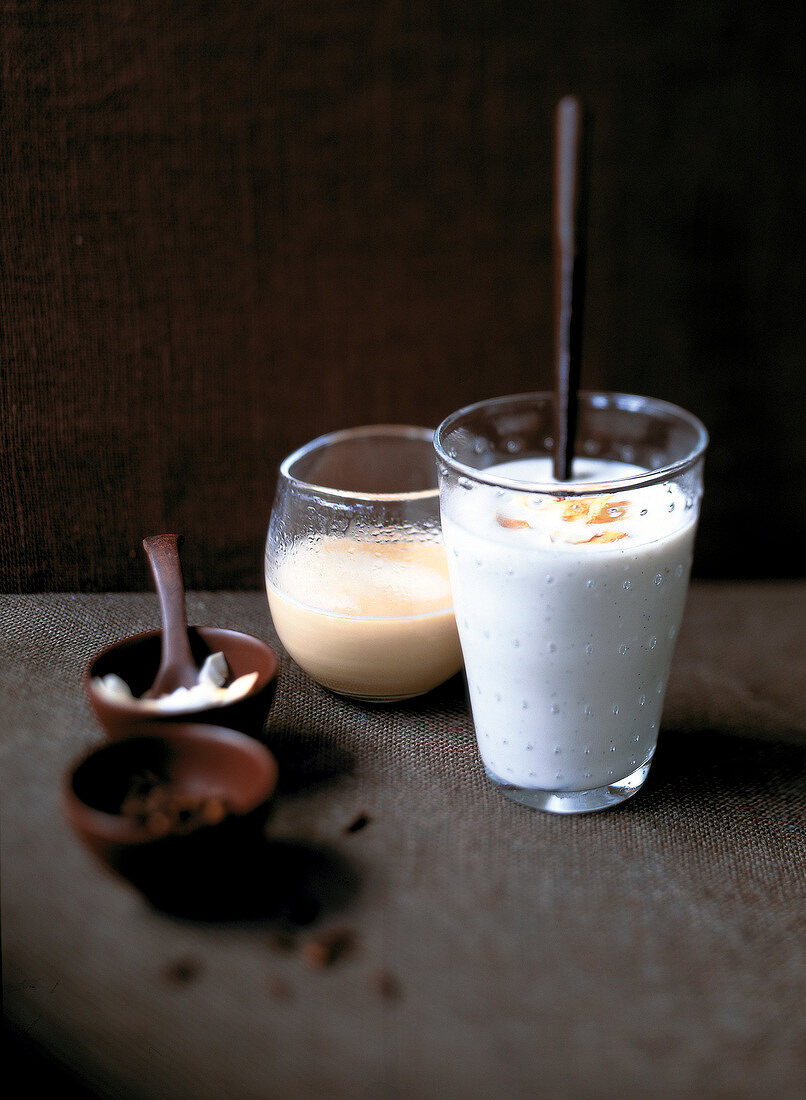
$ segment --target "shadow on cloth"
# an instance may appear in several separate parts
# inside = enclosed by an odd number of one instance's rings
[[[292,795],[315,786],[332,782],[343,776],[352,774],[354,763],[353,755],[334,743],[333,737],[321,733],[288,728],[269,726],[262,739],[277,760],[279,770],[278,793],[285,795]]]
[[[121,854],[114,869],[143,895],[153,908],[180,919],[209,922],[267,921],[282,929],[303,928],[343,908],[359,889],[358,875],[342,856],[325,846],[287,839],[272,839],[264,825],[206,829],[191,837],[170,838]],[[333,780],[353,770],[353,757],[322,734],[270,727],[260,737],[277,759],[279,771],[278,795],[289,795]]]
[[[154,874],[126,874],[155,909],[179,918],[205,922],[270,921],[287,928],[305,927],[342,909],[359,888],[356,873],[343,858],[323,846],[257,836],[243,845],[212,853],[207,846],[203,856],[194,862],[193,851],[179,874]]]
[[[748,732],[737,734],[715,729],[662,730],[653,764],[641,795],[642,801],[652,797],[681,799],[690,796],[714,799],[737,795],[764,799],[766,804],[806,812],[806,745],[771,739],[769,733],[761,730],[755,735]]]

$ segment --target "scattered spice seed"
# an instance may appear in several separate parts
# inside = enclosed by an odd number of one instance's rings
[[[269,937],[269,945],[272,950],[284,953],[289,953],[296,949],[296,942],[294,936],[288,932],[283,930],[274,930]]]
[[[331,965],[350,950],[354,943],[354,937],[352,931],[345,929],[332,929],[323,932],[303,944],[300,950],[301,957],[306,964],[315,969],[320,969]]]
[[[391,1000],[398,1000],[401,996],[401,990],[398,981],[392,973],[384,969],[377,969],[372,973],[371,978],[372,984],[379,996]]]
[[[166,966],[163,971],[163,977],[168,981],[174,984],[184,984],[196,979],[201,972],[202,968],[200,961],[192,957],[185,957],[176,960]]]
[[[357,832],[361,830],[367,826],[371,820],[368,814],[362,812],[355,817],[352,822],[345,827],[344,832],[349,834]]]
[[[286,1000],[290,999],[292,992],[291,987],[287,980],[282,976],[277,974],[270,974],[267,983],[267,988],[269,993],[278,1000]]]

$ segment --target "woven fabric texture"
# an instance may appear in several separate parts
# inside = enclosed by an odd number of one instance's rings
[[[507,802],[489,785],[478,760],[461,677],[417,702],[380,708],[354,704],[317,688],[282,654],[278,693],[263,734],[281,762],[281,792],[267,832],[273,843],[309,868],[322,908],[313,918],[290,929],[271,920],[198,922],[162,912],[96,866],[64,824],[59,785],[71,759],[101,738],[78,687],[81,668],[100,644],[158,624],[156,596],[146,594],[5,596],[0,603],[4,647],[3,705],[2,895],[4,1000],[8,1020],[81,1075],[95,1094],[127,1100],[295,1097],[802,1096],[806,1085],[804,902],[806,898],[806,708],[802,693],[805,585],[699,585],[692,589],[655,762],[643,792],[616,810],[563,820]],[[263,594],[194,592],[188,597],[191,621],[236,627],[277,644]],[[340,929],[350,948],[328,968],[306,966],[304,949],[320,932]]]

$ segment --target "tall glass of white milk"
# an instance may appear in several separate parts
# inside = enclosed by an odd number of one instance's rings
[[[695,417],[674,405],[643,397],[605,393],[580,393],[576,455],[572,481],[558,482],[552,476],[553,395],[540,393],[492,399],[453,413],[439,426],[435,438],[441,490],[442,529],[479,753],[488,776],[510,799],[555,813],[580,813],[616,805],[637,792],[645,781],[656,746],[672,658],[683,615],[700,506],[707,432]]]
[[[330,433],[300,448],[281,463],[266,545],[265,576],[270,611],[279,639],[293,660],[317,682],[337,693],[369,702],[390,702],[422,695],[460,671],[462,659],[440,526],[438,486],[432,429],[401,425],[371,425]]]

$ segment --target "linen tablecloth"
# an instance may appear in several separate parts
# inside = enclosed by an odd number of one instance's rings
[[[281,787],[266,835],[306,878],[309,912],[202,921],[160,910],[95,865],[63,822],[59,791],[68,763],[103,738],[80,693],[81,667],[101,644],[160,623],[154,594],[54,594],[3,596],[0,605],[3,639],[2,947],[5,1014],[11,1026],[80,1077],[92,1095],[125,1098],[317,1097],[796,1096],[806,1093],[805,936],[806,704],[804,694],[806,584],[694,584],[679,643],[657,755],[644,791],[618,809],[571,818],[553,817],[506,801],[488,782],[479,763],[461,675],[420,701],[373,708],[335,697],[312,683],[279,648],[262,592],[191,592],[189,619],[248,631],[273,643],[282,657],[278,689],[263,735],[281,763]],[[327,932],[342,950],[324,966],[315,954]]]

